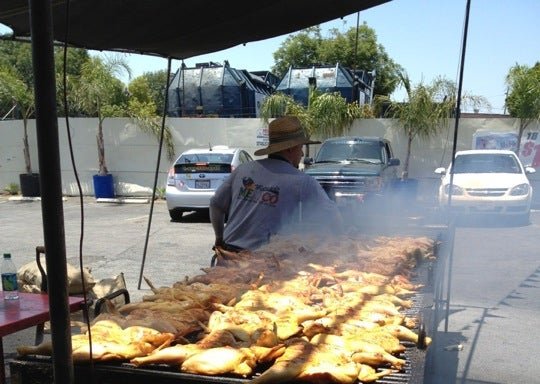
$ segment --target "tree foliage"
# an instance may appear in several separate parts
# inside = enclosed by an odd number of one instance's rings
[[[424,139],[428,139],[437,134],[440,130],[448,125],[448,120],[451,116],[454,110],[456,97],[455,91],[455,87],[451,81],[440,77],[435,79],[431,84],[426,84],[420,83],[415,86],[412,85],[408,76],[405,72],[400,72],[400,78],[401,82],[407,93],[408,101],[401,103],[390,103],[389,116],[397,118],[400,125],[407,137],[407,144],[406,155],[403,167],[403,179],[408,179],[409,166],[412,144],[417,137]]]
[[[0,40],[0,64],[11,69],[21,81],[25,83],[33,93],[34,81],[32,62],[31,44],[24,42]],[[67,93],[72,93],[72,79],[80,76],[82,66],[90,57],[87,50],[76,48],[68,48],[66,54],[65,69],[67,82]],[[60,47],[54,47],[55,70],[57,94],[58,116],[65,116],[63,99],[64,91],[64,80],[63,76],[64,72],[64,50]],[[80,111],[75,109],[73,105],[69,105],[68,115],[73,116],[80,116]],[[3,111],[4,106],[1,106]]]
[[[406,71],[399,71],[400,85],[406,90],[407,98],[406,102],[393,102],[388,98],[379,98],[376,104],[384,104],[388,106],[386,116],[396,118],[407,137],[407,145],[402,177],[408,178],[410,158],[413,141],[418,138],[428,140],[439,133],[443,129],[448,126],[449,118],[455,115],[457,104],[457,88],[454,82],[442,76],[437,77],[429,84],[420,83],[413,86]],[[485,97],[474,95],[466,92],[461,95],[461,105],[469,105],[475,108],[492,108]]]
[[[108,117],[129,117],[144,131],[158,138],[161,130],[161,123],[159,117],[163,112],[166,84],[166,71],[148,72],[133,81],[128,92],[119,77],[126,72],[131,79],[131,70],[122,55],[108,56],[106,60],[90,56],[86,49],[54,47],[58,116],[64,116],[66,110],[69,117],[98,117],[98,131],[97,136],[99,175],[108,174],[103,137],[103,121]],[[30,43],[0,40],[0,112],[5,115],[16,105],[10,117],[23,119],[26,168],[31,173],[31,168],[26,127],[28,119],[34,111],[32,54]],[[174,143],[170,129],[165,127],[164,140],[169,160],[174,157]]]
[[[271,118],[275,118],[284,116],[289,115],[293,115],[299,117],[305,113],[305,108],[301,104],[297,102],[290,96],[280,92],[278,92],[271,95],[265,99],[261,106],[260,114],[266,123]]]
[[[389,96],[396,88],[399,83],[398,73],[402,70],[401,66],[393,61],[386,52],[383,46],[377,43],[376,32],[363,22],[358,28],[354,27],[343,33],[336,29],[330,30],[327,38],[322,37],[319,26],[308,28],[295,34],[289,35],[274,54],[275,64],[271,70],[279,76],[283,76],[291,66],[296,67],[306,67],[328,65],[333,66],[338,63],[346,67],[375,73],[375,94]]]
[[[158,115],[158,116],[163,114],[165,99],[165,95],[167,91],[167,70],[160,70],[153,72],[146,72],[142,75],[135,78],[129,83],[128,88],[131,96],[135,97],[139,100],[145,99],[148,102],[152,102],[155,107],[154,114]]]
[[[309,91],[309,100],[307,108],[297,102],[290,96],[279,92],[271,95],[262,103],[260,113],[263,120],[267,123],[270,118],[275,118],[287,115],[293,115],[298,117],[301,121],[303,126],[309,133],[323,139],[344,134],[351,125],[354,119],[365,117],[372,117],[370,109],[355,103],[349,103],[338,93],[323,93],[312,87]]]
[[[518,154],[523,132],[531,122],[540,120],[540,62],[537,62],[532,68],[525,65],[514,65],[509,71],[506,78],[506,82],[508,86],[508,95],[506,99],[506,105],[511,116],[521,119],[518,131],[518,146],[517,150]]]
[[[359,109],[352,108],[353,104],[347,103],[346,99],[336,92],[332,93],[323,93],[313,88],[310,94],[310,99],[308,109],[312,131],[318,135],[318,137],[325,138],[343,135],[351,125],[354,119],[358,117]]]
[[[11,69],[17,76],[20,79],[29,86],[33,87],[33,78],[32,56],[30,44],[12,41],[0,40],[0,65],[11,68]]]
[[[122,68],[126,68],[128,64],[114,60],[106,63],[97,57],[93,57],[82,65],[81,76],[75,80],[75,90],[71,95],[71,101],[76,105],[89,117],[97,117],[98,121],[97,139],[99,175],[106,175],[108,171],[105,158],[105,149],[103,133],[103,121],[108,117],[114,117],[125,116],[125,110],[127,106],[127,96],[124,90],[123,83],[114,76]]]
[[[127,107],[127,114],[143,131],[157,138],[160,137],[161,127],[161,120],[157,111],[155,89],[151,90],[151,77],[142,75],[130,82],[128,89],[130,96]],[[172,161],[175,154],[175,146],[170,127],[166,126],[164,132],[164,143],[166,148],[167,158]],[[164,98],[162,98],[162,105],[164,102]],[[164,80],[162,84],[166,82]]]
[[[323,64],[320,60],[320,54],[319,52],[322,40],[323,40],[319,26],[315,26],[299,31],[298,33],[289,35],[276,51],[273,54],[275,64],[271,69],[278,77],[282,77],[286,73],[290,66],[303,67],[309,67],[315,65],[319,65]]]
[[[79,107],[78,103],[68,102],[66,111],[64,101],[66,94],[68,99],[71,99],[71,95],[75,93],[77,84],[82,72],[83,65],[91,59],[86,49],[68,48],[66,52],[66,57],[64,62],[64,50],[58,47],[54,49],[55,61],[55,71],[57,99],[57,115],[64,118],[66,114],[73,117],[78,116],[83,116],[84,112]],[[64,77],[64,67],[65,69],[65,80]],[[66,90],[63,89],[65,85]]]
[[[0,63],[0,106],[9,111],[13,111],[13,115],[22,117],[23,123],[23,153],[25,161],[25,169],[28,174],[32,174],[32,167],[28,139],[28,132],[27,128],[28,120],[34,112],[34,97],[33,90],[21,79],[19,74],[6,64]]]

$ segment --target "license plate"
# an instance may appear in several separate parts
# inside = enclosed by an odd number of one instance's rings
[[[195,188],[198,189],[209,189],[210,187],[210,180],[195,180]]]

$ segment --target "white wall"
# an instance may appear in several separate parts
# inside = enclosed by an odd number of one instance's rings
[[[118,195],[149,195],[153,185],[158,153],[158,139],[141,131],[127,119],[105,119],[104,124],[105,158],[109,172],[113,174]],[[173,118],[166,123],[171,126],[177,155],[189,148],[220,144],[225,145],[246,147],[251,154],[255,150],[256,136],[263,124],[259,119]],[[59,119],[59,137],[63,191],[64,195],[74,195],[78,194],[74,170],[76,168],[84,195],[93,195],[92,176],[98,172],[97,144],[96,146],[97,119],[74,118],[69,121],[75,162],[75,167],[71,162],[65,120]],[[10,183],[19,184],[19,174],[25,172],[22,138],[23,132],[22,121],[1,121],[0,126],[0,188],[4,189]],[[29,125],[29,141],[33,171],[38,173],[38,165],[35,120],[30,120]],[[166,156],[166,152],[163,148],[160,162],[158,186],[164,186],[166,175],[171,162]]]
[[[158,145],[157,139],[143,132],[126,118],[104,120],[104,135],[107,167],[114,177],[117,195],[150,195],[157,163]],[[189,148],[222,145],[245,147],[250,153],[263,146],[260,139],[265,127],[261,120],[256,118],[168,118],[167,123],[172,129],[177,155]],[[440,166],[447,166],[450,160],[455,122],[451,121],[447,130],[429,141],[416,139],[413,144],[409,176],[420,180],[427,195],[434,196],[432,190],[439,180],[432,170]],[[82,185],[83,195],[93,195],[92,176],[97,173],[98,166],[96,141],[97,119],[74,118],[69,121],[77,172]],[[0,190],[12,183],[19,184],[19,174],[25,172],[22,140],[23,130],[22,121],[0,121]],[[392,141],[395,155],[403,161],[406,149],[406,139],[394,120],[386,119],[356,120],[349,133],[353,135],[384,136]],[[478,130],[487,130],[493,132],[517,132],[518,121],[510,118],[474,118],[460,118],[457,150],[471,148],[473,134]],[[70,159],[65,120],[59,119],[59,129],[62,183],[64,195],[78,195],[73,166]],[[29,139],[33,172],[38,172],[38,166],[35,121],[31,120],[29,124]],[[163,149],[159,169],[158,187],[163,187],[170,163]],[[310,155],[315,153],[318,146],[311,146]],[[540,174],[532,176],[534,182],[540,180]],[[540,130],[540,125],[533,125],[530,130]]]

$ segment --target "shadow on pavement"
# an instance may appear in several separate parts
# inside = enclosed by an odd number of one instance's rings
[[[180,220],[172,220],[171,218],[171,222],[186,223],[193,223],[210,222],[209,214],[208,211],[193,211],[191,212],[185,212]]]

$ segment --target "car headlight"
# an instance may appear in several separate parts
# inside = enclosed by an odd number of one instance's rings
[[[528,194],[529,192],[529,188],[530,188],[529,184],[525,183],[513,187],[510,191],[510,195],[513,196],[523,196]]]
[[[452,194],[453,196],[462,195],[464,194],[464,189],[454,184],[452,184]],[[444,187],[444,191],[445,195],[449,195],[450,189],[450,184],[446,184]]]

